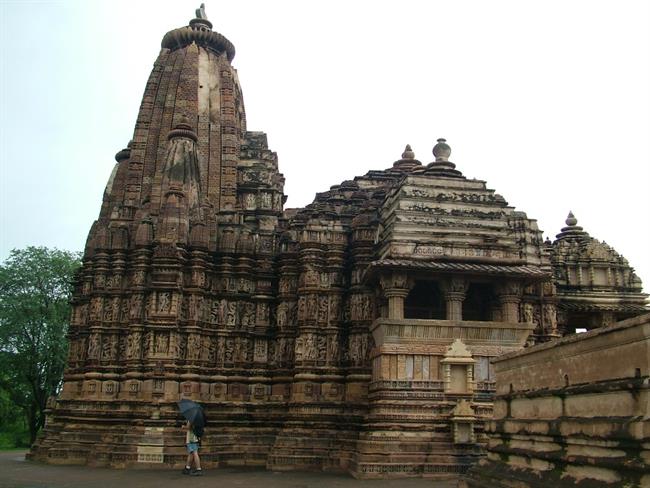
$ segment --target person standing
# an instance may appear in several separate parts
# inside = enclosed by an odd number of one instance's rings
[[[188,454],[185,466],[181,473],[195,476],[202,476],[202,472],[199,454],[198,454],[200,438],[195,433],[192,425],[188,420],[185,425],[186,431],[186,446]],[[192,469],[192,464],[194,464],[194,469]]]

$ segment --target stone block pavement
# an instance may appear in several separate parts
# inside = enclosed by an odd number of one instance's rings
[[[91,468],[83,466],[65,466],[49,465],[25,460],[25,451],[0,451],[0,488],[108,488],[112,487],[125,488],[216,488],[317,488],[456,488],[456,480],[410,479],[374,480],[357,480],[348,475],[310,472],[271,472],[257,469],[229,468],[213,470],[206,470],[203,477],[191,477],[183,475],[177,470],[134,469],[122,470],[103,468]]]

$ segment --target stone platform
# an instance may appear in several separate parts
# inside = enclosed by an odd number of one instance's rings
[[[101,468],[90,468],[83,466],[70,466],[52,465],[29,461],[25,461],[25,451],[0,451],[0,470],[2,474],[0,486],[4,488],[85,488],[92,486],[130,488],[175,488],[188,483],[192,488],[235,487],[258,488],[310,488],[315,487],[352,488],[452,488],[456,486],[456,480],[438,480],[410,479],[362,481],[342,474],[303,472],[280,473],[254,469],[232,468],[213,470],[206,470],[203,477],[185,477],[178,471],[171,471],[167,469],[139,469],[125,470]]]

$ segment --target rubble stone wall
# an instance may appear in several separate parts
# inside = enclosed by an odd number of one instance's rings
[[[487,426],[489,438],[487,459],[471,470],[464,482],[469,487],[493,488],[510,486],[527,487],[558,486],[650,486],[650,313],[620,322],[614,326],[562,339],[498,358],[494,361],[497,378],[497,394],[494,405],[493,419]]]

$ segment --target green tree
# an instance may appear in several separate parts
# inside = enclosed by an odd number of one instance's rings
[[[80,265],[79,254],[42,247],[29,247],[22,250],[13,250],[8,258],[0,267],[0,387],[13,404],[23,411],[29,430],[30,442],[34,441],[37,433],[44,423],[44,411],[48,397],[57,393],[60,387],[67,354],[67,342],[66,337],[70,315],[70,301],[74,274]]]

